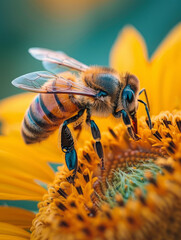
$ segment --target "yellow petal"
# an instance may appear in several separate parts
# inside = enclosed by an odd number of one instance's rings
[[[115,43],[114,44],[110,54],[110,66],[116,69],[117,71],[122,72],[130,72],[136,75],[140,80],[144,79],[148,69],[147,51],[145,43],[143,39],[139,33],[136,29],[130,26],[129,27],[125,27],[118,36]]]
[[[152,70],[153,95],[157,102],[154,106],[154,114],[156,114],[160,111],[166,110],[181,109],[181,73],[180,69],[181,63],[181,24],[178,24],[169,34],[163,42],[158,48],[151,60],[152,60],[153,69]]]
[[[8,235],[0,234],[0,240],[23,240],[30,239],[30,238],[19,237],[15,236],[17,237],[10,235]]]
[[[42,187],[36,184],[34,184],[33,179],[26,178],[22,179],[20,179],[10,176],[2,174],[0,177],[0,199],[6,199],[17,200],[17,196],[21,196],[22,198],[21,197],[22,200],[26,199],[31,200],[41,200],[44,193],[45,195],[46,191],[43,187]],[[10,196],[8,195],[11,195],[11,198],[9,198]],[[7,192],[7,197],[6,195]]]
[[[8,239],[8,235],[9,236],[14,236],[14,239],[16,239],[16,237],[21,237],[23,239],[30,239],[30,233],[18,227],[7,223],[1,222],[0,223],[0,235],[4,235],[5,237],[7,234],[7,238],[3,238],[6,239]]]
[[[9,236],[9,235],[0,234],[0,240],[24,240],[28,238],[24,238],[24,237],[15,237],[15,236]],[[28,239],[29,239],[29,238]]]
[[[0,193],[0,199],[3,200],[25,200],[40,201],[42,200],[42,196],[44,196],[40,194],[38,195],[23,195],[23,192],[22,194],[10,193]]]
[[[0,143],[1,149],[0,151],[1,165],[6,168],[7,167],[11,168],[18,169],[33,176],[37,179],[39,179],[43,181],[47,182],[51,182],[54,176],[54,172],[48,164],[48,162],[60,162],[60,160],[65,161],[60,156],[61,152],[56,145],[55,141],[51,141],[48,139],[42,143],[39,143],[31,145],[26,145],[21,138],[15,135],[10,135],[8,136],[0,136]]]
[[[0,210],[0,222],[4,222],[6,223],[15,225],[20,227],[21,228],[29,229],[31,226],[32,221],[35,216],[35,214],[31,212],[20,208],[12,207],[8,207],[4,206],[3,208],[1,205]]]
[[[0,119],[1,119],[3,123],[2,132],[8,132],[14,129],[16,129],[17,126],[20,126],[20,122],[21,123],[26,110],[30,104],[35,95],[36,94],[30,93],[25,93],[17,95],[5,99],[0,102]]]
[[[0,139],[1,150],[0,151],[1,166],[0,187],[0,199],[7,199],[16,200],[20,199],[33,200],[41,200],[42,196],[45,192],[45,189],[37,184],[34,180],[39,180],[43,182],[48,184],[52,181],[54,177],[54,173],[50,166],[46,163],[54,159],[50,153],[53,152],[54,148],[50,149],[49,152],[43,148],[32,148],[26,145],[15,137],[10,135],[11,136],[5,137],[1,136]]]
[[[2,169],[9,169],[18,170],[22,172],[22,173],[26,173],[31,176],[32,176],[32,178],[41,180],[47,182],[45,183],[49,183],[52,180],[54,175],[53,170],[45,163],[47,162],[42,163],[42,161],[37,158],[33,158],[33,157],[31,154],[30,157],[24,157],[27,155],[21,156],[16,156],[16,151],[13,153],[9,153],[3,149],[1,151],[0,149],[1,165]],[[48,172],[49,169],[49,174]]]

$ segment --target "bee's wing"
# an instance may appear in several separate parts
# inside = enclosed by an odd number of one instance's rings
[[[59,76],[46,71],[37,71],[39,72],[34,72],[26,74],[17,78],[12,81],[12,84],[17,87],[22,89],[34,92],[42,93],[46,93],[48,94],[53,93],[70,94],[74,94],[87,96],[91,96],[95,97],[96,93],[94,89],[87,87],[82,84],[63,77],[61,75]]]
[[[42,61],[43,65],[45,68],[47,70],[51,72],[57,73],[61,72],[61,68],[68,68],[71,70],[76,71],[80,71],[80,72],[84,71],[89,68],[88,66],[70,57],[64,53],[62,52],[58,52],[42,48],[31,48],[30,47],[29,52],[34,58],[39,60]]]

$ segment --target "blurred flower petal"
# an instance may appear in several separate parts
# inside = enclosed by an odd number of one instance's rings
[[[0,235],[1,239],[8,240],[6,239],[10,239],[10,240],[14,238],[15,239],[20,240],[26,239],[30,239],[30,233],[16,226],[6,223],[0,222]],[[13,238],[11,238],[12,236]]]
[[[31,212],[24,209],[12,207],[3,206],[3,208],[1,205],[0,210],[1,213],[0,218],[0,222],[4,222],[10,224],[14,224],[19,227],[21,228],[28,229],[30,228],[32,221],[35,216],[35,214]]]

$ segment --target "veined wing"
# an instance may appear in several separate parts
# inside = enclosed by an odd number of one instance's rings
[[[96,95],[96,91],[94,89],[87,87],[80,83],[72,81],[72,80],[64,78],[63,76],[59,76],[46,71],[38,71],[36,72],[28,73],[13,80],[12,83],[15,86],[22,89],[34,92],[41,93],[46,93],[48,94],[53,93],[70,94],[74,94],[94,97]]]
[[[82,72],[89,68],[88,66],[70,57],[64,53],[62,52],[58,52],[42,48],[31,48],[30,47],[29,52],[34,58],[39,60],[42,61],[43,65],[44,66],[46,70],[56,73],[61,72],[61,68],[64,67],[74,71],[78,71]]]

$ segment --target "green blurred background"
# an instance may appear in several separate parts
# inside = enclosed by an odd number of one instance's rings
[[[89,65],[94,64],[105,65],[109,65],[109,53],[118,33],[125,25],[130,24],[136,27],[145,38],[148,47],[149,57],[166,35],[181,19],[181,1],[179,0],[123,0],[0,0],[0,57],[1,65],[0,92],[0,99],[21,92],[21,90],[17,89],[11,85],[11,81],[15,78],[29,72],[43,69],[41,63],[32,58],[27,51],[29,47],[43,47],[63,51],[75,58]]]

